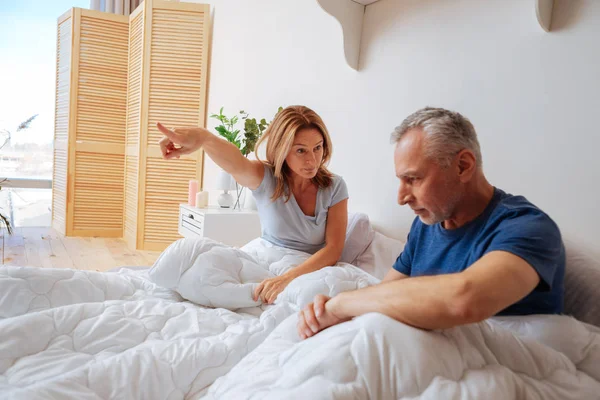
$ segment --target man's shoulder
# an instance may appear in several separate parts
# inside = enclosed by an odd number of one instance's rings
[[[544,215],[549,217],[545,212],[522,195],[514,195],[503,191],[499,189],[496,189],[498,196],[497,204],[491,214],[512,216],[533,215]]]
[[[528,224],[534,221],[547,227],[547,228],[558,229],[557,225],[549,215],[522,195],[515,195],[507,193],[499,189],[496,189],[499,197],[496,205],[490,215],[488,221],[492,223],[516,225]]]

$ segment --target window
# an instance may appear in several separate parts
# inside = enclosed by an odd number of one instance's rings
[[[2,57],[0,68],[0,145],[0,211],[12,220],[14,226],[49,226],[51,222],[51,186],[53,162],[54,101],[56,74],[56,30],[57,18],[72,7],[88,8],[90,0],[55,0],[51,1],[14,0],[3,2],[0,7],[0,53]],[[21,123],[29,120],[29,124],[20,129]]]

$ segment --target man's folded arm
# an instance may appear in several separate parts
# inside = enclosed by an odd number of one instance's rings
[[[535,289],[541,280],[533,267],[520,257],[505,251],[491,251],[461,273],[430,276],[412,277],[408,279],[392,279],[391,271],[381,284],[356,291],[342,293],[326,303],[326,309],[341,318],[349,318],[372,312],[378,312],[412,326],[425,329],[441,329],[481,321],[494,315],[525,297]],[[393,269],[396,274],[403,275]]]

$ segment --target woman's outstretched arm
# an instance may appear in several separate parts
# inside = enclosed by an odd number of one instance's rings
[[[252,190],[257,188],[260,184],[264,176],[264,169],[263,165],[260,161],[250,160],[243,156],[238,148],[234,145],[220,138],[203,128],[197,127],[168,129],[164,125],[157,123],[158,130],[165,136],[159,142],[163,157],[167,159],[177,158],[183,155],[192,153],[202,148],[209,157],[221,168],[232,175],[235,180],[241,185],[247,187]]]

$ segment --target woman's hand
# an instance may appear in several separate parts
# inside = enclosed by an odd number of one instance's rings
[[[165,159],[179,158],[182,155],[189,154],[199,149],[203,144],[207,137],[212,136],[212,133],[205,129],[200,127],[182,128],[177,128],[169,129],[160,123],[157,123],[157,127],[164,136],[159,142],[162,154]]]
[[[294,278],[294,276],[287,274],[283,274],[285,275],[278,276],[274,278],[266,279],[260,283],[257,287],[254,292],[253,299],[255,301],[262,300],[263,303],[267,304],[271,304],[275,301],[277,297],[287,286]]]
[[[328,302],[331,305],[332,298],[322,295],[316,295],[314,301],[314,302],[307,305],[304,309],[300,311],[297,326],[298,334],[301,339],[306,339],[329,327],[349,320],[349,318],[344,318],[336,314],[332,311],[333,307],[328,307]]]

